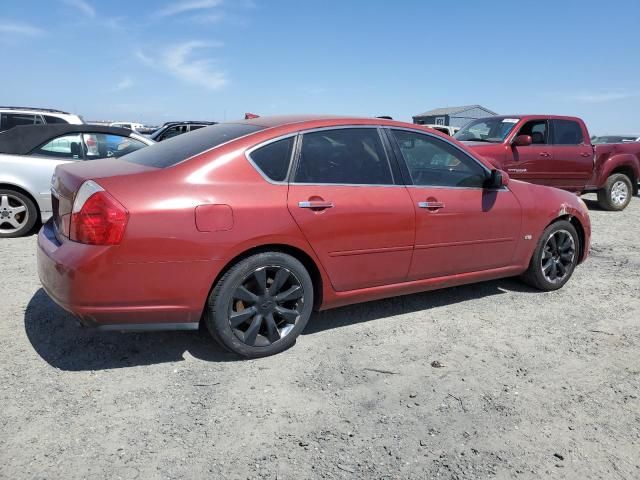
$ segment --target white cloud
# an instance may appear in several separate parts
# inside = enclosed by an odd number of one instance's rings
[[[44,30],[29,24],[16,22],[6,22],[0,21],[0,34],[18,35],[29,36],[38,36],[43,34]]]
[[[75,8],[78,11],[91,18],[96,18],[96,12],[93,6],[84,0],[61,0],[65,3],[71,7]]]
[[[184,0],[182,1],[175,1],[157,12],[154,16],[163,17],[172,16],[187,12],[210,9],[218,6],[222,4],[222,0]]]
[[[113,90],[117,92],[125,90],[130,88],[134,86],[134,82],[133,81],[129,76],[125,76],[121,81],[116,84]]]
[[[218,23],[224,19],[224,15],[217,13],[212,13],[210,14],[202,14],[193,16],[191,19],[193,22],[203,24],[213,24]]]
[[[168,48],[162,56],[157,58],[151,57],[139,50],[134,54],[144,65],[161,69],[169,73],[175,77],[185,82],[212,90],[217,90],[228,84],[228,80],[226,72],[218,70],[211,59],[196,57],[195,52],[204,49],[224,46],[219,42],[188,41]]]

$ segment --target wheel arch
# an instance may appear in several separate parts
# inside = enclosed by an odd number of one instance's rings
[[[567,221],[573,225],[578,235],[579,239],[579,244],[580,248],[579,253],[579,264],[585,259],[586,237],[585,229],[580,220],[575,216],[568,214],[559,216],[552,220],[549,224],[545,226],[545,229],[551,225],[560,221]]]
[[[631,165],[625,164],[614,168],[609,174],[609,177],[615,174],[623,174],[631,180],[633,192],[634,196],[638,194],[638,182],[639,180],[634,170]]]
[[[211,286],[208,297],[215,286],[225,273],[237,263],[248,257],[259,253],[270,252],[278,252],[287,254],[295,258],[302,263],[309,273],[313,284],[314,302],[314,309],[318,309],[322,303],[323,299],[323,291],[324,283],[322,275],[318,266],[315,261],[308,253],[301,249],[288,244],[278,243],[268,243],[247,249],[238,254],[228,261],[215,278]]]

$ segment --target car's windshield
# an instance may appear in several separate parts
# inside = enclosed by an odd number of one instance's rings
[[[490,118],[479,119],[469,123],[455,134],[454,138],[461,141],[478,141],[494,143],[501,143],[507,136],[519,120],[519,118],[489,117]]]

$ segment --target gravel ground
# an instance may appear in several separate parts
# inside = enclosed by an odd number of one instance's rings
[[[274,357],[245,362],[225,353],[199,333],[112,333],[81,329],[40,290],[35,267],[35,237],[1,241],[0,324],[0,478],[79,478],[272,478],[287,479],[318,478],[640,478],[640,197],[621,213],[602,212],[590,202],[594,233],[591,256],[562,291],[541,294],[509,279],[380,301],[315,314],[295,347]]]

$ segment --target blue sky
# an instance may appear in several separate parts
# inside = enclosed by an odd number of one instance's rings
[[[327,113],[362,115],[390,115],[402,121],[431,108],[479,103],[500,113],[551,113],[583,116],[593,133],[640,133],[640,1],[539,0],[527,3],[508,1],[390,1],[165,0],[145,1],[113,0],[0,0],[0,60],[2,67],[0,104],[21,104],[66,109],[90,119],[126,120],[159,123],[171,119],[234,119],[244,114]]]

